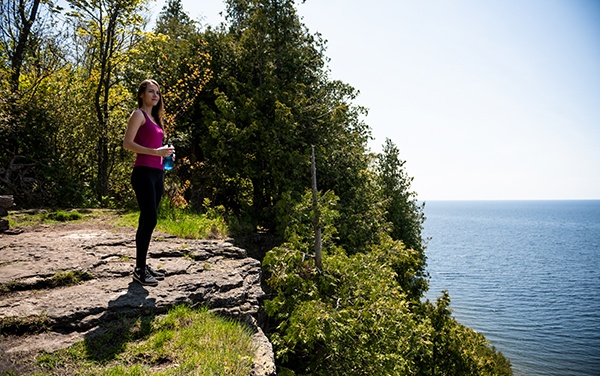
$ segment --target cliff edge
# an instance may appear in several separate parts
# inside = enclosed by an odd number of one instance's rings
[[[165,313],[176,304],[205,305],[213,312],[247,323],[254,332],[255,353],[253,375],[275,375],[275,367],[272,347],[258,324],[259,301],[264,295],[261,285],[260,262],[247,256],[246,251],[226,241],[182,239],[165,234],[156,233],[150,247],[148,263],[155,268],[165,269],[168,276],[155,287],[145,287],[132,281],[135,250],[135,229],[109,226],[100,222],[47,226],[40,225],[0,235],[0,371],[19,368],[19,363],[31,358],[41,351],[52,352],[70,345],[101,329],[103,323],[118,317]],[[56,280],[65,274],[78,276],[80,283],[68,286],[58,286]]]

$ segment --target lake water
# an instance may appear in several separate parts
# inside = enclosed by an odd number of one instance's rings
[[[459,322],[480,332],[511,361],[515,376],[579,376],[600,375],[600,200],[582,200],[578,201],[427,201],[425,208],[424,236],[430,237],[427,250],[430,287],[427,297],[433,302],[443,288],[449,292],[454,316]]]

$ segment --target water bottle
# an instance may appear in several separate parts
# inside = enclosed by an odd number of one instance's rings
[[[165,171],[169,171],[173,169],[174,162],[173,159],[173,154],[163,158],[163,167]],[[173,146],[169,143],[168,146],[171,147]]]

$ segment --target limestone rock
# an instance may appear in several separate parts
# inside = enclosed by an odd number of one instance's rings
[[[146,287],[132,281],[132,272],[135,262],[134,229],[92,228],[79,228],[71,226],[60,227],[29,229],[17,235],[0,235],[0,327],[4,333],[19,332],[35,332],[35,327],[42,319],[44,327],[51,330],[38,334],[11,338],[11,349],[1,345],[4,338],[0,338],[0,355],[16,356],[20,353],[38,350],[53,351],[70,345],[100,327],[101,323],[119,316],[135,316],[141,313],[164,313],[175,304],[205,305],[215,312],[247,323],[255,332],[254,339],[256,350],[255,375],[275,375],[274,355],[271,345],[257,322],[263,291],[261,287],[260,262],[246,256],[246,251],[226,241],[188,240],[160,234],[152,240],[147,262],[154,267],[166,270],[166,278],[155,287]],[[60,287],[60,280],[74,274],[81,279],[81,283]]]

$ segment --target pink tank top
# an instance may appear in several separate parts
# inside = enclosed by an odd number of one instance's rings
[[[137,144],[150,148],[158,148],[162,146],[164,135],[162,128],[152,121],[144,111],[140,109],[146,119],[145,123],[140,126],[134,139]],[[146,166],[163,170],[162,157],[138,153],[133,167],[140,166]]]

